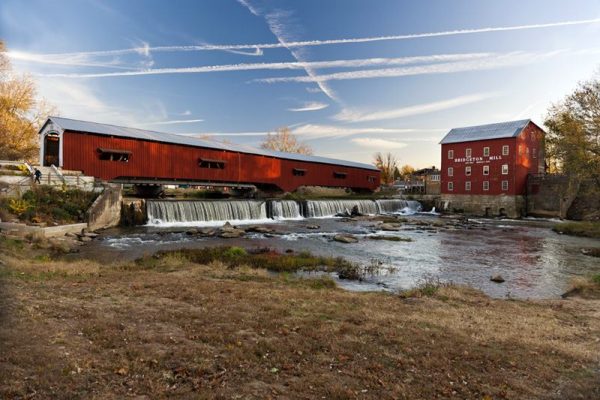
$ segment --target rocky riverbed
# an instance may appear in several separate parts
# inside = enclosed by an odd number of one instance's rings
[[[289,251],[305,251],[324,256],[341,256],[367,267],[379,262],[378,273],[361,282],[338,280],[339,285],[352,290],[396,290],[407,289],[431,279],[470,285],[496,297],[539,298],[555,298],[564,293],[573,278],[597,271],[597,258],[591,256],[589,249],[600,248],[600,241],[557,234],[550,229],[552,223],[546,221],[469,219],[459,216],[443,216],[420,214],[411,216],[363,216],[298,220],[239,226],[228,224],[218,227],[143,227],[131,229],[118,229],[106,231],[85,246],[78,247],[80,253],[72,258],[83,256],[103,261],[118,259],[131,260],[162,250],[226,245],[247,248],[269,248],[282,253]]]

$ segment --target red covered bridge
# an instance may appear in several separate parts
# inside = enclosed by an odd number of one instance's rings
[[[117,126],[50,116],[40,131],[40,164],[47,166],[53,165],[70,170],[77,170],[100,179],[120,183],[147,184],[172,184],[254,186],[267,190],[278,189],[291,192],[301,186],[345,187],[360,191],[374,191],[379,185],[381,172],[372,165],[321,157],[273,151],[241,145],[228,144],[186,136]]]

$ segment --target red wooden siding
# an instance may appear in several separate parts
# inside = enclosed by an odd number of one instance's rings
[[[292,191],[303,185],[341,187],[374,191],[380,184],[380,171],[359,168],[304,161],[299,161],[213,149],[124,138],[65,131],[63,137],[63,168],[70,170],[80,170],[89,175],[106,180],[113,180],[119,178],[137,178],[191,181],[261,184],[274,185],[285,191]],[[98,148],[132,151],[128,162],[100,160]],[[226,161],[224,169],[201,168],[198,164],[200,158]],[[293,168],[306,169],[305,176],[293,176]],[[334,179],[334,171],[348,173],[345,179]],[[370,182],[369,177],[374,177]]]
[[[527,175],[543,171],[544,153],[544,132],[534,124],[529,123],[517,137],[511,138],[494,139],[444,144],[442,145],[441,194],[499,195],[521,195],[525,193]],[[509,146],[509,155],[502,155],[502,148],[505,144]],[[490,156],[484,156],[484,147],[490,147]],[[448,150],[454,150],[454,159],[448,159]],[[502,165],[508,165],[508,174],[502,174]],[[489,175],[483,175],[483,166],[489,166]],[[489,190],[483,190],[483,181],[489,181]],[[502,190],[502,181],[508,181],[508,190]],[[467,191],[464,186],[467,181],[471,182],[471,190]],[[471,175],[467,176],[465,171],[467,166],[471,166]],[[467,160],[466,153],[467,149],[471,149],[471,158]],[[454,186],[452,191],[448,190],[448,182],[453,182]],[[448,175],[448,167],[453,167],[453,176]]]

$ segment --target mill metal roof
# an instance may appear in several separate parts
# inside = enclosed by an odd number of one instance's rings
[[[206,140],[195,137],[119,126],[52,116],[48,118],[42,129],[50,122],[65,130],[103,135],[129,138],[167,143],[222,150],[250,154],[281,158],[291,160],[328,164],[374,170],[378,169],[372,165],[350,161],[334,159],[317,156],[275,151],[238,144],[232,144],[215,141]]]
[[[458,143],[463,142],[494,139],[515,137],[532,121],[529,119],[522,120],[490,124],[484,125],[465,127],[451,129],[441,141],[440,144]]]

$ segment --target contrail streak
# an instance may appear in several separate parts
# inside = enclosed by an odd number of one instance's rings
[[[176,52],[199,51],[222,50],[248,50],[282,48],[292,48],[310,46],[316,46],[359,43],[365,43],[383,41],[408,40],[413,39],[471,34],[539,29],[568,26],[584,25],[600,23],[600,18],[555,22],[551,23],[498,27],[453,30],[447,31],[423,33],[370,37],[341,39],[298,41],[293,41],[282,43],[244,44],[215,45],[205,44],[201,45],[171,46],[139,47],[112,50],[69,53],[63,53],[45,54],[51,56],[78,56],[82,55],[91,56],[110,56],[137,53],[148,51],[153,52]]]
[[[174,74],[202,73],[255,70],[301,70],[307,67],[317,69],[340,68],[360,68],[378,66],[389,66],[410,64],[476,60],[492,57],[495,53],[466,53],[462,54],[446,54],[422,56],[391,58],[379,58],[344,60],[316,61],[312,62],[291,62],[257,63],[229,64],[206,66],[191,67],[163,68],[127,71],[96,73],[67,73],[39,74],[37,76],[69,78],[96,78],[153,75]],[[318,79],[318,76],[306,76],[308,80]]]

